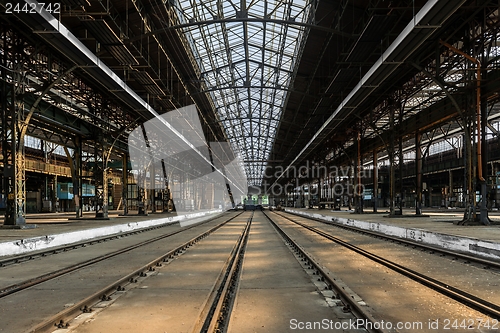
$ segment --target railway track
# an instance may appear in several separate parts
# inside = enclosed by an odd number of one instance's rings
[[[353,318],[350,305],[343,305],[344,310],[341,318],[329,308],[322,292],[331,293],[331,288],[326,280],[316,281],[319,275],[312,275],[309,262],[301,261],[297,249],[287,246],[262,213],[258,212],[247,212],[236,220],[220,229],[212,236],[182,256],[170,261],[168,265],[160,268],[147,280],[139,281],[138,287],[129,289],[130,295],[121,298],[101,312],[80,320],[80,325],[73,331],[89,333],[112,330],[129,332],[136,331],[131,325],[138,320],[133,318],[127,323],[119,319],[132,315],[128,308],[136,308],[141,304],[141,313],[157,313],[159,305],[163,309],[157,317],[150,318],[144,322],[144,330],[151,332],[173,332],[180,331],[194,333],[234,332],[255,331],[249,327],[246,318],[258,316],[253,308],[248,308],[247,304],[253,304],[259,311],[264,305],[264,316],[282,316],[281,311],[292,314],[295,319],[305,313],[340,323],[347,318]],[[258,328],[267,332],[276,331],[288,331],[289,324],[287,318],[280,318],[279,326],[274,319],[270,323],[256,324]],[[290,298],[305,301],[305,304],[290,302]],[[150,299],[153,294],[161,298],[160,302]],[[277,262],[284,265],[285,270],[276,267]],[[257,280],[257,289],[250,285]],[[369,330],[369,332],[386,332],[382,330]],[[89,309],[100,307],[98,303]],[[286,281],[277,277],[286,276]],[[334,302],[341,302],[337,297]],[[253,325],[259,320],[252,320]],[[279,301],[285,305],[280,307]],[[333,305],[340,310],[339,305]]]
[[[197,225],[194,225],[158,236],[118,250],[95,257],[91,259],[87,260],[59,269],[38,276],[15,284],[0,288],[0,298],[2,298],[9,295],[26,289],[36,285],[53,279],[91,265],[108,259],[117,256],[121,255],[133,250],[165,239],[172,236],[183,232],[192,228]],[[151,230],[155,230],[158,228],[149,228],[143,231],[141,230],[132,233],[135,234]],[[97,240],[89,243],[93,244],[99,243],[105,240]],[[219,228],[220,226],[210,229],[208,234]],[[217,218],[212,218],[202,223],[207,223],[216,219]],[[116,239],[121,236],[117,236],[108,239]],[[78,247],[73,245],[72,249],[76,249]],[[58,250],[47,251],[53,253]]]
[[[227,215],[212,219],[204,223],[195,225],[162,235],[154,237],[112,252],[97,256],[91,259],[67,266],[21,282],[4,287],[0,291],[0,307],[2,315],[2,321],[5,325],[6,332],[48,332],[56,328],[63,328],[67,326],[69,320],[80,314],[91,310],[93,304],[102,301],[109,301],[111,297],[145,278],[158,267],[173,258],[182,254],[185,250],[211,234],[241,214],[229,213],[229,218]],[[45,298],[49,299],[51,285],[65,285],[70,286],[74,283],[58,281],[62,278],[68,280],[77,275],[93,277],[100,283],[88,283],[97,287],[93,292],[84,296],[86,291],[80,291],[78,296],[61,294],[54,303],[60,302],[60,306],[50,305],[55,308],[59,307],[65,309],[48,315],[50,311],[42,308],[40,315],[36,315],[37,308],[34,313],[30,313],[31,318],[27,318],[25,323],[17,328],[14,320],[9,315],[9,304],[13,303],[26,309],[26,306],[18,303],[27,298],[24,294],[36,292],[33,288],[39,286],[38,290],[47,290],[47,296],[38,296],[28,297],[34,302],[41,301]],[[152,255],[144,256],[143,264],[136,264],[140,258],[129,264],[130,267],[139,267],[127,272],[125,267],[122,272],[111,272],[115,277],[114,281],[103,286],[102,278],[95,277],[94,270],[101,272],[102,269],[96,267],[106,267],[107,261],[122,262],[128,261],[132,252],[150,251],[145,248],[152,248],[162,254],[151,260],[144,260]],[[188,239],[177,246],[159,245],[173,237]],[[29,269],[29,263],[36,264],[33,260],[18,267],[8,266],[3,269]],[[165,247],[170,250],[160,250]],[[70,289],[68,294],[73,294]],[[191,237],[187,234],[196,235]],[[195,231],[201,229],[205,231]],[[33,324],[29,324],[30,320]]]
[[[159,225],[114,234],[74,243],[42,250],[37,250],[24,254],[4,257],[0,259],[0,269],[9,265],[25,263],[35,259],[45,258],[56,254],[63,253],[80,248],[115,240],[130,236],[166,228],[176,224],[174,223],[169,223],[165,224]],[[169,234],[172,235],[194,227],[193,225],[181,229],[183,230],[171,233]],[[217,218],[218,217],[213,217],[201,223],[202,224],[207,223]],[[162,239],[159,236],[158,239]]]
[[[341,301],[343,305],[342,311],[347,312],[352,312],[356,318],[371,323],[364,328],[371,333],[386,333],[391,331],[380,328],[376,325],[377,321],[364,307],[360,305],[352,295],[346,292],[345,288],[341,285],[332,277],[328,273],[320,263],[307,253],[304,248],[289,236],[279,225],[275,223],[269,215],[265,213],[266,217],[290,248],[290,249],[298,259],[308,268],[313,270],[319,281],[324,281],[326,285],[326,288],[333,290],[335,294],[333,298]]]
[[[381,321],[395,319],[397,315],[385,317],[387,313],[377,308],[378,297],[365,299],[363,291],[358,295],[358,285],[330,265],[329,261],[351,262],[363,268],[371,265],[382,272],[383,279],[368,271],[355,272],[355,279],[365,276],[372,289],[393,288],[394,282],[383,284],[389,270],[398,278],[428,291],[426,297],[431,293],[439,293],[441,298],[451,298],[492,318],[499,319],[498,305],[442,282],[435,276],[428,276],[356,245],[318,228],[288,217],[256,211],[233,214],[220,224],[220,219],[204,226],[203,233],[194,228],[186,231],[191,235],[180,242],[165,249],[165,244],[157,240],[159,255],[142,258],[147,245],[108,258],[114,262],[111,269],[117,269],[116,262],[134,260],[141,263],[138,267],[118,272],[98,287],[92,283],[83,284],[86,279],[77,272],[96,266],[93,271],[100,274],[106,269],[105,260],[62,275],[66,284],[87,290],[71,303],[68,298],[60,302],[66,304],[65,309],[46,314],[28,329],[18,330],[6,325],[7,332],[50,332],[68,328],[73,332],[133,332],[144,329],[150,332],[179,331],[198,333],[257,331],[286,331],[299,328],[301,324],[330,322],[330,329],[349,321],[357,324],[356,332],[386,333],[411,331],[397,330],[379,325]],[[35,302],[37,298],[47,297],[47,301],[64,296],[51,290],[59,278],[52,278],[29,292],[22,290],[0,298],[0,310],[4,311],[5,306],[23,299]],[[401,292],[416,293],[407,282]],[[264,318],[262,324],[246,318]],[[143,312],[148,313],[148,320],[143,322]],[[447,305],[454,311],[461,311],[454,305]],[[418,332],[432,332],[424,329]]]
[[[291,213],[286,213],[298,217],[314,221],[341,229],[346,230],[360,234],[370,236],[377,239],[380,239],[406,246],[410,246],[414,248],[418,248],[429,253],[437,255],[441,257],[447,256],[455,260],[461,260],[467,264],[474,263],[485,269],[496,269],[500,270],[500,262],[466,254],[457,252],[434,246],[423,244],[423,243],[410,240],[387,235],[379,232],[363,229],[348,225],[344,225],[315,218],[302,216]],[[278,215],[285,217],[285,215],[275,212]]]
[[[281,218],[286,220],[311,232],[365,257],[371,260],[407,277],[444,295],[480,312],[496,320],[500,320],[500,305],[491,302],[459,288],[450,285],[428,275],[407,267],[366,250],[359,246],[354,245],[338,237],[334,236],[329,233],[285,215],[277,213],[271,213]],[[455,256],[464,259],[468,262],[477,258],[454,253],[447,251],[447,255]],[[497,267],[497,263],[478,258],[479,263],[485,264],[489,267]],[[375,235],[380,238],[384,236],[379,235]],[[307,218],[300,217],[306,221]],[[406,243],[402,239],[401,243]]]
[[[194,327],[191,332],[194,333],[207,333],[226,332],[228,327],[230,315],[239,281],[244,255],[254,213],[252,210],[251,215],[248,219],[244,229],[233,248],[230,256],[226,262],[206,302]]]
[[[162,275],[170,273],[176,275],[180,272],[187,275],[183,282],[190,284],[193,274],[175,266],[189,265],[178,254],[190,253],[187,248],[195,244],[197,240],[205,237],[209,234],[219,234],[215,244],[207,244],[203,242],[201,246],[194,247],[192,256],[197,257],[204,252],[210,252],[211,247],[217,247],[218,241],[230,242],[233,246],[229,250],[226,245],[221,246],[228,251],[226,258],[214,280],[208,281],[215,281],[207,292],[205,300],[197,298],[194,303],[201,303],[198,316],[188,316],[190,321],[195,318],[189,332],[221,332],[226,330],[240,275],[247,241],[254,212],[247,212],[238,214],[217,225],[196,239],[192,239],[173,250],[150,262],[139,269],[102,289],[63,312],[58,314],[39,325],[29,332],[49,332],[51,328],[64,328],[78,321],[77,315],[83,312],[101,311],[111,306],[109,297],[121,296],[127,292],[131,292],[142,289],[138,286],[147,283],[147,275],[154,276],[161,280]],[[160,287],[166,289],[173,280],[165,278]],[[214,262],[220,262],[220,254],[212,255],[205,253],[205,255],[215,256]],[[242,228],[242,214],[246,218],[246,222]],[[176,301],[169,297],[169,301],[175,305]],[[74,330],[79,331],[81,327],[77,326]],[[96,331],[100,331],[104,328],[98,327]],[[195,276],[193,283],[198,283]],[[69,319],[77,317],[73,322]],[[93,328],[83,327],[83,330]],[[226,253],[225,249],[222,253]]]

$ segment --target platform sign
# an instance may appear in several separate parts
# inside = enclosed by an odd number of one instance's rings
[[[69,200],[73,199],[73,184],[71,183],[58,183],[57,186],[57,197],[58,199]]]
[[[94,197],[95,195],[95,186],[93,185],[88,184],[84,183],[83,185],[82,183],[82,197]]]

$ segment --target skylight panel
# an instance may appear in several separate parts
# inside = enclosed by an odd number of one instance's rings
[[[203,22],[203,24],[188,26],[182,29],[194,55],[205,83],[218,113],[231,145],[248,156],[257,156],[262,161],[258,163],[246,163],[245,169],[252,185],[260,185],[267,159],[275,139],[276,131],[294,68],[298,62],[297,55],[303,46],[302,39],[304,28],[276,21],[308,21],[313,12],[312,0],[274,1],[251,1],[242,10],[240,1],[222,1],[211,0],[200,2],[185,0],[178,0],[173,7],[181,23],[190,23]],[[238,20],[242,17],[262,19],[262,22]],[[211,21],[224,18],[224,22]]]

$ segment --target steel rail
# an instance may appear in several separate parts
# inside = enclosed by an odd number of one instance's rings
[[[0,259],[0,268],[13,264],[27,262],[36,258],[46,257],[46,256],[59,253],[64,252],[89,245],[94,245],[94,244],[116,239],[136,234],[170,226],[174,224],[174,220],[173,222],[168,222],[164,224],[118,233],[101,237],[94,238],[83,241],[50,248],[41,250],[37,250],[24,254],[14,256],[10,256],[6,258]],[[203,224],[211,221],[218,217],[214,217],[199,224]],[[23,241],[21,240],[17,242]]]
[[[373,237],[385,239],[395,242],[402,243],[406,245],[418,247],[430,252],[436,252],[440,253],[461,259],[467,262],[473,262],[484,265],[484,268],[488,269],[491,268],[500,269],[500,262],[466,254],[452,251],[446,249],[424,244],[419,242],[388,235],[375,231],[358,228],[358,227],[340,224],[335,222],[335,218],[332,222],[311,217],[307,217],[287,212],[288,213],[303,218],[316,221],[325,224],[347,230],[369,235]],[[275,213],[279,216],[286,217],[279,213]]]
[[[77,270],[85,267],[108,259],[135,249],[158,241],[185,231],[200,224],[196,224],[173,232],[155,237],[135,244],[94,258],[75,264],[29,279],[22,282],[5,287],[0,289],[0,298],[2,298],[9,295],[23,290],[33,286],[53,279],[60,276]],[[207,223],[217,218],[215,217],[202,223]]]
[[[371,333],[387,333],[388,331],[381,328],[375,324],[378,322],[369,312],[365,311],[361,305],[360,305],[332,278],[328,274],[319,263],[318,263],[295,241],[277,224],[272,219],[268,214],[264,213],[266,217],[285,241],[289,243],[296,251],[300,252],[300,255],[305,258],[305,259],[323,278],[329,287],[335,291],[338,297],[346,307],[346,311],[352,312],[357,318],[367,320],[372,324],[364,328]]]
[[[137,277],[147,277],[147,271],[154,271],[154,266],[160,266],[169,259],[180,253],[220,228],[241,214],[240,213],[215,226],[199,235],[191,239],[174,249],[169,251],[119,279],[82,300],[33,327],[25,333],[43,333],[51,331],[55,327],[62,328],[69,327],[68,321],[83,312],[89,311],[93,305],[103,300],[110,300],[110,296],[119,291],[125,291],[123,286],[132,283],[137,282]]]
[[[391,261],[342,240],[316,228],[294,220],[282,215],[278,215],[317,234],[349,249],[397,272],[412,279],[417,282],[430,288],[444,295],[454,299],[465,305],[491,317],[500,320],[500,306],[445,283]]]
[[[241,268],[254,213],[253,210],[251,215],[248,219],[244,229],[240,235],[231,252],[231,254],[220,273],[203,307],[198,320],[191,331],[193,333],[207,333],[226,332],[229,321],[229,316],[232,309],[234,298],[234,292],[237,287],[241,271]]]

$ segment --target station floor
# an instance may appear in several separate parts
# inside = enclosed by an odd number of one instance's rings
[[[26,224],[29,228],[14,229],[7,226],[0,226],[0,258],[6,256],[12,256],[45,249],[79,242],[123,232],[135,230],[152,226],[176,222],[186,217],[174,213],[151,213],[146,216],[139,216],[133,212],[126,216],[122,216],[123,211],[110,211],[107,219],[95,219],[95,212],[84,212],[82,217],[76,220],[75,213],[50,213],[26,214]],[[200,217],[195,216],[187,218],[195,222],[209,218],[216,213]]]
[[[81,230],[123,223],[127,219],[133,218],[130,216],[120,216],[121,212],[117,211],[113,211],[109,212],[109,219],[95,219],[95,212],[84,212],[82,218],[78,220],[75,219],[75,213],[64,212],[62,213],[48,213],[26,214],[26,222],[27,226],[37,225],[33,228],[20,229],[0,228],[0,241],[16,240],[20,238],[41,236],[49,234],[62,233],[72,231]],[[148,219],[149,216],[140,217],[138,216],[133,216],[134,219],[141,220]]]
[[[364,214],[355,214],[351,211],[343,209],[339,211],[326,209],[285,208],[285,211],[296,214],[336,223],[353,226],[363,229],[370,230],[394,236],[466,253],[500,260],[500,211],[489,212],[489,217],[492,222],[491,225],[457,225],[456,223],[463,219],[463,209],[423,209],[423,217],[416,217],[413,209],[405,209],[402,216],[389,217],[387,209],[381,208],[377,213],[373,213],[371,208],[366,208]]]
[[[423,212],[424,217],[415,217],[414,209],[405,209],[402,216],[388,217],[389,212],[385,209],[379,209],[378,213],[373,213],[371,208],[366,208],[363,214],[355,214],[351,211],[345,209],[338,211],[334,211],[327,209],[317,210],[319,209],[302,209],[300,208],[296,210],[311,212],[328,215],[371,222],[384,223],[384,224],[402,226],[425,229],[430,231],[439,232],[460,236],[469,237],[500,242],[500,212],[489,212],[489,218],[493,222],[490,226],[478,225],[474,225],[462,226],[453,224],[462,220],[463,216],[463,210],[459,209],[424,209]]]
[[[423,213],[426,217],[414,217],[414,211],[409,209],[403,212],[403,216],[390,218],[387,211],[380,209],[378,213],[372,213],[370,208],[366,208],[364,214],[355,214],[347,210],[335,211],[324,209],[285,208],[285,211],[305,216],[354,226],[378,232],[463,252],[500,260],[500,212],[489,212],[489,218],[493,221],[492,225],[486,226],[482,225],[462,226],[453,224],[462,219],[463,211],[459,209],[424,209]],[[0,228],[0,257],[16,255],[108,235],[119,232],[147,227],[153,225],[175,222],[178,218],[175,213],[162,213],[139,216],[132,214],[125,216],[121,216],[121,211],[110,211],[108,220],[94,219],[96,212],[85,212],[83,218],[75,220],[74,213],[61,213],[27,214],[27,224],[36,224],[37,228],[27,229],[16,229]],[[198,220],[208,219],[210,215],[199,217]]]

